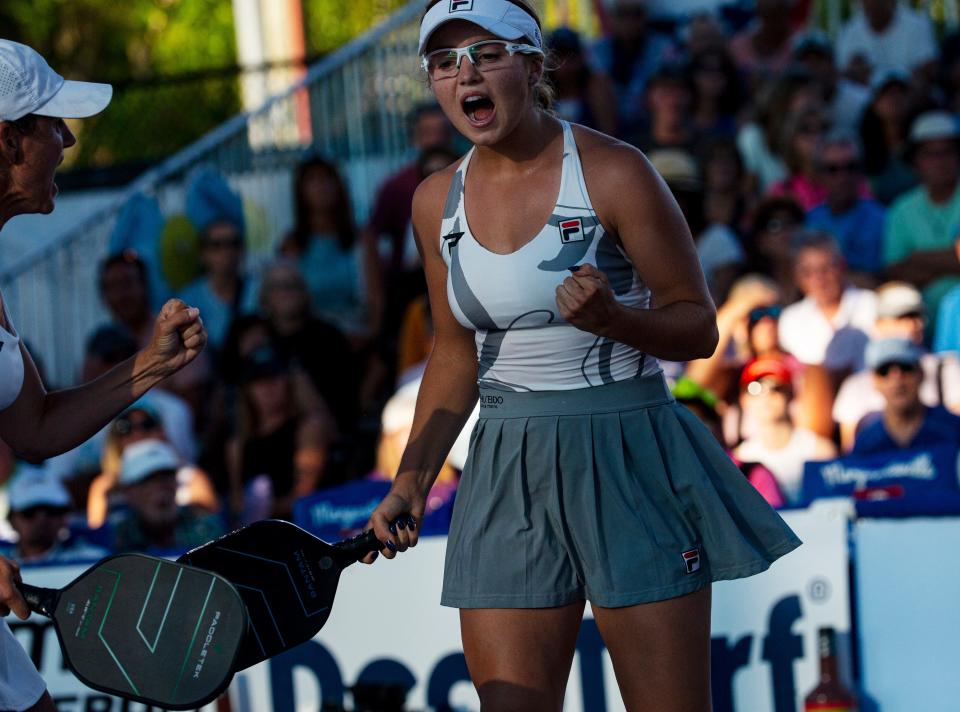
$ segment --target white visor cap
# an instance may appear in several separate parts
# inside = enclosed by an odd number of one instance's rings
[[[61,118],[83,118],[99,113],[108,105],[112,97],[112,87],[108,84],[66,80],[51,68],[40,54],[28,46],[0,38],[0,121],[13,121],[30,114]]]
[[[461,20],[476,24],[504,40],[515,40],[526,36],[536,48],[542,49],[543,45],[542,35],[535,19],[520,7],[506,0],[441,0],[426,13],[421,23],[418,54],[423,54],[432,35],[439,27],[450,21]]]

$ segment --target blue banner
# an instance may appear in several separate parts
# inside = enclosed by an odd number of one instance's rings
[[[293,522],[327,542],[332,542],[349,537],[361,532],[373,511],[390,489],[391,482],[386,480],[359,480],[336,487],[322,490],[297,500],[293,508]],[[448,533],[454,497],[452,487],[448,493],[438,486],[433,489],[428,500],[428,511],[421,525],[421,535],[436,535]]]
[[[932,497],[953,499],[952,495],[960,492],[957,482],[957,448],[952,446],[907,450],[900,450],[862,456],[851,455],[828,461],[806,462],[802,491],[803,503],[809,503],[818,498],[842,496],[852,496],[864,502],[920,500]]]

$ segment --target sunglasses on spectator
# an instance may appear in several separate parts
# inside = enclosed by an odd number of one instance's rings
[[[242,240],[238,238],[234,238],[232,239],[209,239],[202,242],[202,247],[206,249],[220,250],[221,249],[240,249],[242,246]]]
[[[770,318],[776,320],[778,320],[781,314],[782,308],[778,305],[772,305],[774,306],[761,307],[751,310],[748,315],[748,322],[752,325],[765,318]]]
[[[916,373],[918,370],[918,365],[911,363],[902,363],[892,362],[881,365],[875,369],[875,373],[882,377],[887,377],[893,369],[897,369],[901,373],[906,375]]]
[[[833,175],[844,173],[852,173],[859,172],[861,165],[858,161],[850,161],[849,162],[828,164],[824,164],[822,167],[823,172]]]
[[[791,219],[774,218],[765,223],[763,230],[770,233],[780,233],[795,228],[799,223]]]
[[[136,421],[126,416],[122,416],[116,419],[114,423],[113,429],[116,434],[122,436],[128,435],[136,431],[143,432],[152,430],[157,428],[161,425],[152,415],[145,415]]]
[[[788,395],[790,391],[789,387],[784,384],[768,381],[756,380],[758,381],[751,381],[746,387],[746,393],[752,396],[758,396],[772,393],[782,395]]]
[[[798,127],[797,133],[803,135],[812,135],[825,133],[828,128],[826,125],[817,123],[818,124],[805,124]]]
[[[18,511],[17,514],[26,519],[30,520],[35,519],[37,515],[42,514],[49,518],[62,516],[67,513],[68,509],[49,505],[38,505]]]

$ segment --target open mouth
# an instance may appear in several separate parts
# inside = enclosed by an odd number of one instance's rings
[[[462,101],[462,107],[465,114],[472,124],[476,126],[485,126],[491,122],[495,113],[495,104],[488,97],[480,95],[472,95],[465,97]]]

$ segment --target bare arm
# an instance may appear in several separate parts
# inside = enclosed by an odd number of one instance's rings
[[[0,412],[0,436],[16,453],[29,460],[38,461],[66,451],[89,439],[113,418],[155,385],[197,357],[206,342],[206,334],[196,309],[189,309],[181,300],[170,300],[158,316],[151,345],[96,380],[75,388],[48,393],[42,383],[32,359],[21,342],[21,348],[24,364],[24,382],[20,393],[12,405]]]
[[[394,536],[389,529],[389,523],[404,514],[412,514],[418,522],[422,519],[426,497],[478,397],[476,348],[473,333],[458,323],[451,312],[446,293],[447,268],[441,256],[439,230],[444,199],[452,177],[452,169],[447,169],[428,178],[418,189],[413,204],[414,232],[424,265],[435,332],[433,349],[429,357],[418,395],[411,432],[391,490],[371,517],[371,523],[380,541],[392,541],[400,551],[416,544],[417,532],[408,528],[400,529]],[[383,549],[384,555],[391,559],[395,553],[389,549]]]
[[[363,273],[365,288],[364,298],[367,306],[369,332],[371,337],[378,335],[383,325],[384,297],[384,282],[380,267],[377,241],[377,237],[371,230],[362,230],[360,234]]]
[[[717,310],[718,346],[709,358],[694,361],[687,366],[686,375],[701,385],[711,389],[718,393],[723,393],[729,384],[727,377],[733,364],[729,363],[728,352],[731,342],[736,340],[739,332],[746,333],[749,313],[754,308],[776,304],[779,299],[779,293],[764,282],[755,282],[743,286],[732,292],[727,301]],[[738,362],[736,366],[742,365]]]
[[[911,282],[922,287],[935,280],[943,277],[960,275],[960,262],[954,247],[941,250],[921,251],[915,252],[905,259],[888,266],[886,271],[889,278]]]
[[[709,357],[714,352],[718,339],[715,308],[707,288],[686,221],[667,187],[641,153],[622,143],[580,128],[577,138],[582,154],[586,181],[595,210],[608,232],[617,238],[642,279],[651,290],[653,303],[650,309],[635,309],[616,303],[605,276],[593,267],[586,266],[565,281],[558,290],[558,304],[564,318],[578,328],[611,338],[658,357],[675,361]]]

